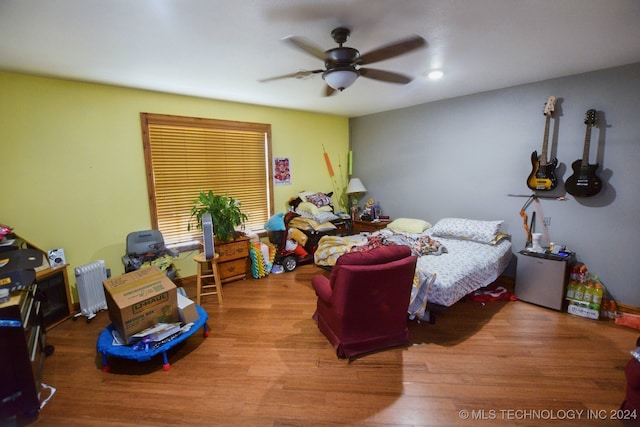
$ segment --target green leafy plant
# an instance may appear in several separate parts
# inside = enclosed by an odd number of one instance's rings
[[[211,191],[201,191],[198,198],[193,201],[194,205],[191,210],[191,221],[195,219],[198,229],[202,229],[202,216],[206,213],[210,213],[214,228],[214,233],[217,240],[224,242],[234,239],[238,236],[237,227],[244,229],[244,224],[249,217],[241,211],[241,202],[227,195],[223,195],[215,194]],[[190,220],[188,227],[189,231],[192,225]]]

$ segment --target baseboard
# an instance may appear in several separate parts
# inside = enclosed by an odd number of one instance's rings
[[[196,275],[191,275],[193,276],[183,277],[178,277],[173,280],[174,284],[178,287],[184,287],[195,286],[196,282]]]
[[[515,277],[507,276],[503,275],[498,277],[494,283],[498,284],[512,291],[515,289]],[[618,311],[627,313],[640,315],[640,307],[630,306],[632,305],[623,304],[616,301],[617,307],[618,307]]]
[[[640,308],[638,307],[633,306],[619,303],[616,303],[618,307],[618,311],[627,313],[632,314],[640,315]]]
[[[515,277],[503,275],[500,275],[494,283],[498,284],[506,288],[511,291],[515,290]],[[195,286],[196,276],[191,276],[187,277],[181,278],[175,278],[174,283],[179,287],[186,287]],[[618,309],[621,312],[640,315],[640,307],[617,303]]]

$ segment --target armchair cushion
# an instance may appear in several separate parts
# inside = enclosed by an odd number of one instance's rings
[[[315,318],[321,331],[335,348],[339,358],[350,358],[386,348],[406,344],[410,338],[407,323],[407,313],[417,258],[411,255],[409,247],[399,245],[377,248],[369,251],[348,253],[340,257],[333,268],[330,277],[316,276],[312,279],[312,285],[318,297]]]

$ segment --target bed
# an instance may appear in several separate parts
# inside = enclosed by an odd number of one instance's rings
[[[414,254],[419,256],[417,264],[409,311],[410,317],[427,320],[430,308],[438,307],[447,308],[467,295],[495,281],[508,266],[512,258],[512,246],[508,236],[499,230],[502,221],[483,221],[461,218],[444,218],[431,227],[429,222],[407,219],[402,226],[394,226],[395,220],[385,229],[374,233],[342,237],[337,236],[323,237],[315,254],[316,265],[325,266],[335,264],[335,260],[343,253],[354,250],[363,250],[379,244],[405,244],[411,247]]]

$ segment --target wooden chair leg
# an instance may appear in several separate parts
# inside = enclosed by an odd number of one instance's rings
[[[197,265],[197,270],[196,291],[196,304],[200,306],[201,304],[202,281],[202,263],[198,262]]]
[[[202,253],[193,258],[197,263],[196,294],[196,304],[201,306],[202,297],[206,295],[211,295],[216,294],[218,299],[219,304],[223,304],[223,293],[221,280],[217,263],[215,259],[220,255],[216,254],[214,259],[205,259]],[[213,289],[214,287],[216,291],[209,291],[209,289]],[[213,278],[213,283],[210,282],[211,278]]]
[[[214,276],[214,280],[216,287],[216,292],[219,304],[222,305],[223,301],[223,295],[222,286],[220,278],[219,271],[217,263],[215,259],[211,261],[211,265]]]

